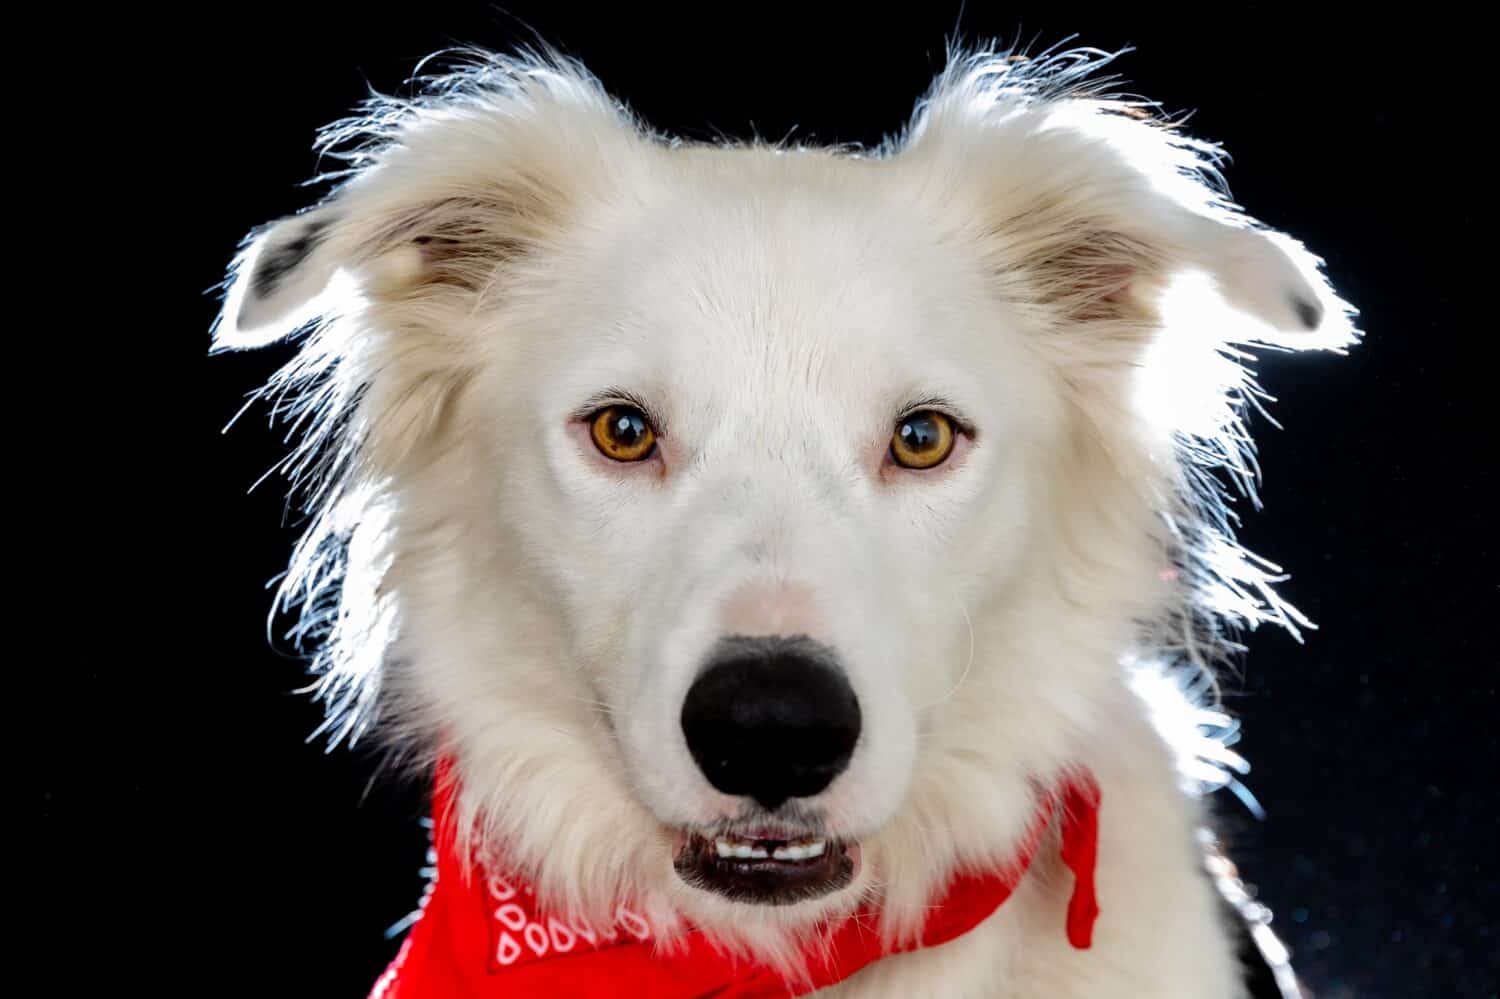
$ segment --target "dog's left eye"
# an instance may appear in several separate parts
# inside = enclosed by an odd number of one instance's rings
[[[952,420],[942,413],[930,409],[906,415],[897,425],[891,439],[890,452],[896,463],[903,467],[921,470],[935,467],[946,460],[953,450],[956,436]]]
[[[599,451],[610,459],[621,462],[637,462],[649,458],[654,450],[656,434],[649,421],[639,409],[626,405],[612,405],[597,411],[589,419],[592,440]]]

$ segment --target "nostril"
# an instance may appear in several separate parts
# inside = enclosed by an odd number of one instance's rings
[[[770,809],[788,799],[819,794],[847,767],[860,733],[861,715],[858,701],[831,649],[806,637],[762,637],[730,636],[716,646],[703,673],[696,680],[685,698],[680,721],[691,753],[710,784],[726,794],[751,796]]]

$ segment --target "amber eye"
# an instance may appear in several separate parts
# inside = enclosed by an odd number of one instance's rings
[[[626,405],[613,405],[599,411],[590,417],[591,435],[594,443],[600,452],[613,460],[623,462],[633,462],[645,460],[653,454],[656,437],[655,432],[643,413],[637,408]]]
[[[951,419],[940,412],[925,410],[907,415],[897,425],[891,439],[890,453],[897,464],[906,468],[925,469],[939,465],[949,456],[955,444],[955,432]]]

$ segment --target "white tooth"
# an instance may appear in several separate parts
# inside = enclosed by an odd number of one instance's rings
[[[715,845],[717,856],[721,858],[728,858],[734,856],[734,849],[726,839],[720,838],[715,841]]]
[[[751,848],[749,855],[751,858],[758,859],[766,859],[770,856],[764,848],[756,846]]]
[[[735,847],[735,857],[738,859],[750,859],[755,848],[751,845],[742,843]]]
[[[826,840],[816,839],[803,841],[782,846],[776,849],[773,855],[775,859],[787,861],[797,861],[811,859],[822,856],[826,850]]]

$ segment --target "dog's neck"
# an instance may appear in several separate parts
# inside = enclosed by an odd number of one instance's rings
[[[1089,948],[1098,909],[1094,889],[1100,791],[1091,774],[1077,773],[1039,798],[1034,817],[1015,853],[986,872],[956,874],[930,911],[917,940],[886,946],[878,932],[879,908],[860,911],[819,929],[803,949],[804,974],[793,976],[720,949],[707,934],[695,928],[664,942],[648,919],[625,904],[616,909],[614,925],[603,927],[541,907],[530,887],[512,873],[466,861],[459,853],[454,768],[446,763],[439,767],[433,803],[435,870],[416,923],[393,962],[374,987],[369,999],[423,999],[437,995],[459,999],[540,995],[611,996],[626,993],[672,999],[750,999],[804,995],[844,980],[871,963],[894,953],[939,945],[971,931],[1003,904],[1023,878],[1052,826],[1060,824],[1061,858],[1076,879],[1062,930],[1075,948]]]

